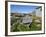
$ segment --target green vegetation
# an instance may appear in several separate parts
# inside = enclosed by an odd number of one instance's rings
[[[20,31],[18,32],[23,31],[36,31],[41,30],[42,26],[41,21],[41,18],[37,17],[33,17],[32,20],[33,18],[32,22],[33,23],[28,26],[28,23],[27,25],[25,24],[20,24],[20,23],[16,21],[18,19],[15,20],[15,17],[14,20],[14,21],[11,21],[15,23],[11,23],[14,25],[11,25],[11,32],[16,32]],[[40,21],[41,22],[35,22],[36,19],[39,19]]]

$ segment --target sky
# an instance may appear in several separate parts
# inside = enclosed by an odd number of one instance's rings
[[[35,10],[38,6],[26,5],[11,5],[11,12],[14,13],[16,12],[21,13],[30,13]]]

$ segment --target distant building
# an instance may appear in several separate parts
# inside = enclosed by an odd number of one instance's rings
[[[37,9],[36,7],[36,16],[42,17],[42,7],[38,7]]]
[[[42,7],[41,6],[37,8],[35,8],[37,9],[33,11],[32,14],[33,15],[40,17],[42,17]]]

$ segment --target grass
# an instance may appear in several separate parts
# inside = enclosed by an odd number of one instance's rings
[[[32,30],[30,31],[36,31],[41,30],[41,23],[40,26],[36,26],[39,24],[35,23],[32,23],[32,25],[30,29]]]
[[[11,32],[15,32],[26,31],[38,31],[42,29],[42,27],[41,23],[38,23],[34,21],[36,18],[37,17],[32,18],[34,19],[32,23],[32,25],[31,23],[28,27],[27,25],[29,24],[25,25],[27,24],[20,24],[19,22],[17,23],[14,19],[14,22],[12,26],[11,27]]]

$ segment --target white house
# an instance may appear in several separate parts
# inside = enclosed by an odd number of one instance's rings
[[[37,9],[33,11],[32,14],[33,15],[40,17],[42,17],[42,7],[41,6],[37,8],[35,8]]]
[[[37,9],[36,7],[36,16],[41,17],[42,17],[42,7],[38,7]]]

